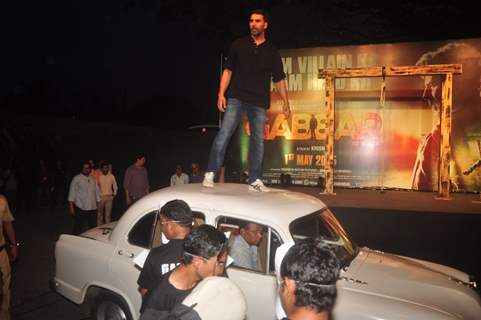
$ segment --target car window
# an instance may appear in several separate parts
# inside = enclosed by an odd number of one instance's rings
[[[139,246],[145,248],[150,248],[154,228],[156,224],[157,218],[158,210],[154,211],[146,214],[133,226],[128,235],[128,242],[133,245]]]
[[[280,237],[277,232],[273,229],[269,227],[269,240],[270,238],[269,245],[269,273],[274,274],[275,274],[275,256],[277,249],[281,244],[282,246],[282,241]]]
[[[222,216],[217,219],[217,229],[223,232],[230,232],[229,243],[229,255],[234,258],[233,267],[241,268],[256,272],[267,273],[274,273],[274,260],[275,252],[282,242],[277,232],[271,228],[253,221],[249,221],[236,218]],[[262,237],[257,246],[253,246],[257,252],[257,254],[247,250],[251,249],[253,247],[246,244],[245,239],[241,239],[240,226],[248,224],[249,223],[255,223],[264,231]],[[255,267],[249,267],[244,264],[246,262],[244,258],[254,256],[255,256]],[[241,260],[236,262],[236,257]]]

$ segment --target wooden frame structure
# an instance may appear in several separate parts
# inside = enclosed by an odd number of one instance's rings
[[[324,194],[334,194],[334,167],[335,163],[334,152],[334,144],[335,124],[334,120],[335,106],[335,78],[385,77],[402,76],[419,76],[438,75],[442,77],[441,131],[438,184],[438,197],[441,199],[450,199],[450,181],[449,168],[451,156],[451,146],[452,96],[453,74],[457,75],[462,73],[462,64],[440,64],[438,65],[402,66],[357,68],[319,69],[318,79],[326,79],[326,132],[327,136],[326,143],[326,150],[327,154],[325,166],[325,177],[326,185]]]

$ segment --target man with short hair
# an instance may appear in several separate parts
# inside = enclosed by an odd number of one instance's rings
[[[171,176],[170,183],[171,186],[179,185],[184,184],[188,184],[189,182],[189,176],[185,173],[182,171],[182,167],[180,164],[176,166],[176,172]]]
[[[186,238],[183,248],[184,248],[183,261],[177,268],[164,275],[160,283],[151,291],[147,294],[141,309],[142,315],[140,319],[145,320],[157,319],[161,316],[166,314],[183,301],[200,280],[210,276],[217,276],[223,274],[227,256],[227,240],[224,234],[210,225],[205,224],[198,227],[193,228]]]
[[[283,308],[287,315],[287,319],[292,320],[328,320],[336,299],[337,293],[336,283],[339,277],[340,266],[339,261],[331,249],[315,239],[304,239],[299,241],[288,250],[281,263],[280,270],[280,275],[279,292]]]
[[[192,183],[201,183],[203,179],[203,175],[200,169],[200,166],[198,162],[192,162],[191,167],[191,173],[189,178],[189,182]]]
[[[100,200],[97,182],[95,178],[91,176],[91,172],[92,168],[89,162],[84,162],[80,173],[73,178],[70,184],[68,199],[69,203],[69,212],[74,218],[73,234],[77,235],[90,228],[94,228],[96,225],[97,205]]]
[[[103,161],[100,165],[100,173],[97,178],[99,189],[100,197],[100,201],[98,205],[97,220],[97,226],[107,223],[111,223],[111,214],[112,210],[113,200],[117,193],[118,188],[116,180],[114,175],[110,171],[110,165],[107,161]]]
[[[138,155],[136,159],[135,163],[128,167],[125,173],[123,186],[125,191],[126,205],[129,206],[145,195],[149,193],[149,189],[150,189],[147,170],[145,167],[146,159],[144,155]]]
[[[283,101],[282,109],[287,119],[290,114],[290,109],[282,62],[279,51],[266,41],[265,34],[268,24],[267,14],[261,10],[253,10],[249,16],[250,35],[236,40],[232,45],[221,77],[218,95],[217,106],[220,112],[225,112],[222,125],[213,143],[210,153],[208,165],[203,182],[203,187],[214,187],[214,178],[223,162],[228,143],[237,126],[241,120],[243,113],[247,114],[251,134],[249,148],[248,171],[249,175],[248,180],[250,190],[265,192],[270,191],[261,180],[264,149],[264,138],[265,114],[270,105],[270,98],[271,78],[274,83],[278,93]]]
[[[169,241],[167,244],[151,249],[148,255],[138,279],[139,290],[143,297],[149,290],[153,289],[160,280],[163,275],[177,267],[181,262],[183,255],[183,249],[185,238],[189,233],[192,227],[193,217],[191,210],[187,203],[182,200],[171,200],[164,205],[160,210],[159,221],[162,232]]]
[[[230,255],[234,260],[233,264],[242,267],[254,270],[258,270],[257,263],[257,248],[263,237],[264,231],[264,227],[258,224],[250,222],[243,222],[240,226],[240,234],[235,237],[232,242],[230,246]]]

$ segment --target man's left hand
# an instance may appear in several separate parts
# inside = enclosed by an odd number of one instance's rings
[[[282,111],[285,116],[286,119],[288,119],[291,113],[291,110],[289,104],[284,104],[282,108]]]

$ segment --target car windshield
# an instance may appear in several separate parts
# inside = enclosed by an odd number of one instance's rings
[[[331,245],[334,249],[339,260],[340,260],[342,267],[347,267],[360,250],[355,243],[351,240],[346,232],[329,209],[324,209],[294,220],[289,224],[289,229],[295,242],[300,239],[321,237],[325,243]]]

